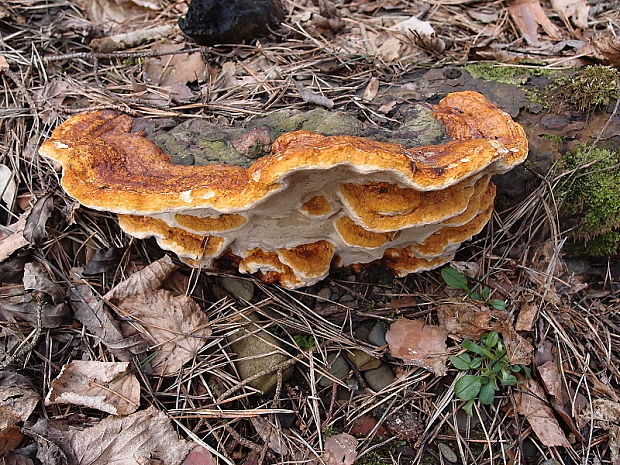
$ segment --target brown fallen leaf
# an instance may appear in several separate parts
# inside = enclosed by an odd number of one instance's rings
[[[76,0],[77,6],[84,11],[89,20],[106,31],[120,29],[122,24],[126,32],[128,22],[134,21],[138,22],[146,19],[155,12],[161,9],[162,6],[160,0]]]
[[[609,435],[608,443],[610,452],[610,463],[614,465],[620,462],[620,403],[612,400],[599,398],[592,401],[590,406],[585,407],[578,417],[580,427],[585,427],[589,422],[594,422],[595,426],[608,431]]]
[[[260,437],[269,448],[278,454],[283,455],[287,455],[289,451],[288,447],[283,437],[283,432],[278,428],[277,428],[266,419],[258,417],[252,417],[250,420]]]
[[[14,450],[19,444],[23,437],[17,424],[28,419],[38,403],[39,397],[29,379],[17,373],[3,370],[0,374],[0,455]]]
[[[23,232],[23,236],[30,244],[39,244],[46,236],[46,223],[53,209],[53,198],[51,194],[46,194],[36,200],[32,208],[27,217]]]
[[[509,13],[515,24],[529,45],[540,45],[538,27],[542,26],[547,35],[556,40],[561,37],[560,31],[549,19],[543,9],[538,0],[512,0],[508,6]]]
[[[144,79],[152,85],[165,88],[169,91],[172,98],[178,101],[187,100],[193,98],[193,93],[186,84],[197,81],[200,82],[205,80],[208,75],[207,67],[200,52],[196,52],[190,54],[186,53],[174,54],[148,58],[144,65]],[[185,47],[185,43],[178,44],[160,44],[152,48],[157,52],[176,52],[181,50]]]
[[[65,294],[61,286],[52,282],[49,278],[46,271],[41,266],[34,263],[26,263],[24,267],[23,284],[25,290],[43,292],[49,295],[52,299],[54,303],[60,303],[64,300]]]
[[[77,277],[73,282],[74,286],[69,293],[70,306],[73,310],[75,319],[82,323],[90,333],[99,338],[110,350],[115,356],[124,361],[130,360],[132,354],[142,354],[148,351],[148,344],[138,335],[132,335],[126,336],[121,330],[119,325],[114,319],[109,309],[105,306],[103,301],[95,296],[91,287]],[[76,273],[74,269],[72,276]]]
[[[530,342],[518,334],[507,319],[497,326],[503,338],[508,360],[511,365],[523,365],[528,366],[532,361],[534,348]]]
[[[18,221],[6,227],[0,227],[0,262],[4,261],[12,254],[19,249],[30,244],[23,236],[23,232],[29,212],[26,212],[21,215]]]
[[[538,367],[538,371],[545,387],[548,393],[554,397],[559,401],[563,401],[562,386],[561,377],[555,361],[548,361]]]
[[[534,301],[533,295],[525,295],[522,300],[522,302],[517,319],[515,323],[515,331],[526,331],[531,332],[533,329],[538,316],[538,305]]]
[[[156,352],[151,362],[154,372],[162,376],[172,376],[178,373],[184,363],[192,359],[200,348],[206,343],[206,339],[211,333],[207,316],[190,296],[182,295],[175,295],[168,290],[162,288],[162,285],[177,268],[168,255],[132,275],[106,294],[103,298],[115,312],[125,319],[130,319],[142,338],[149,342]]]
[[[20,428],[17,426],[9,426],[3,429],[0,429],[0,456],[16,449],[24,438],[24,435],[20,432]],[[0,458],[1,462],[0,463],[4,465],[4,458]]]
[[[404,35],[408,39],[412,41],[422,48],[437,54],[442,53],[445,49],[446,46],[444,41],[438,37],[434,29],[429,22],[421,20],[414,16],[412,16],[406,20],[396,24],[390,29]]]
[[[330,109],[334,108],[334,101],[305,87],[296,81],[295,80],[295,85],[300,95],[304,102],[316,105]]]
[[[17,185],[15,180],[15,176],[12,170],[7,166],[3,164],[0,164],[0,202],[4,203],[7,208],[12,209],[16,197],[17,191]]]
[[[35,463],[31,459],[23,455],[11,453],[12,454],[8,454],[2,458],[2,465],[32,465]]]
[[[484,303],[468,302],[461,300],[456,300],[439,304],[436,308],[440,325],[446,328],[449,334],[456,335],[474,340],[478,340],[487,332],[494,330],[496,323],[495,317],[500,315],[504,318],[508,317],[505,312],[491,311]]]
[[[81,429],[76,425],[41,419],[31,429],[40,447],[44,444],[52,444],[56,446],[55,454],[62,453],[65,457],[70,458],[78,465],[106,465],[110,464],[137,465],[160,463],[167,465],[180,465],[196,444],[179,438],[167,416],[155,408],[151,407],[124,417],[107,417],[95,425]]]
[[[403,359],[404,363],[423,367],[432,371],[438,376],[444,376],[447,371],[445,363],[447,359],[447,349],[446,340],[448,333],[445,327],[428,325],[421,319],[412,320],[401,318],[392,323],[386,335],[386,339],[392,356]]]
[[[576,55],[583,55],[594,58],[605,64],[617,67],[620,66],[620,39],[619,39],[610,33],[592,38],[582,47],[576,51]]]
[[[373,100],[376,96],[378,92],[379,88],[379,79],[373,76],[364,91],[363,98],[363,100],[369,102]]]
[[[587,29],[588,25],[588,20],[589,6],[586,0],[551,0],[552,7],[558,14],[564,23],[569,28],[571,28],[571,24],[581,29]]]
[[[545,393],[542,387],[532,378],[521,380],[519,392],[516,393],[515,398],[518,412],[526,417],[538,439],[547,447],[558,447],[556,446],[570,447],[570,444],[553,413],[553,411],[548,405],[545,400]]]
[[[357,439],[350,435],[345,433],[330,436],[326,441],[322,458],[326,465],[353,465],[357,458],[357,454],[356,450],[358,443]]]
[[[134,412],[138,409],[140,401],[140,385],[134,374],[128,372],[129,362],[115,362],[83,361],[75,360],[65,365],[56,379],[52,381],[50,390],[45,400],[45,405],[66,404],[79,405],[96,409],[115,415],[126,415]]]

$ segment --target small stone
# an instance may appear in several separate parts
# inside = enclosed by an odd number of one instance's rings
[[[443,443],[437,443],[439,451],[446,461],[453,463],[455,463],[459,460],[455,452],[447,445]]]
[[[395,378],[390,368],[386,365],[382,365],[377,368],[369,370],[364,373],[364,377],[366,381],[371,389],[377,392],[381,390],[389,385],[393,382]]]
[[[368,342],[376,346],[382,346],[388,343],[387,342],[385,337],[387,330],[386,325],[381,321],[377,321],[373,326],[368,335]]]
[[[355,301],[355,298],[349,294],[346,294],[340,298],[339,302],[343,304]]]
[[[362,324],[355,329],[354,332],[356,338],[362,341],[368,341],[369,331],[369,327],[364,324]]]
[[[340,300],[340,295],[338,293],[332,292],[330,298],[333,302],[338,302],[339,298]]]
[[[416,413],[410,410],[401,409],[388,416],[384,422],[385,426],[393,435],[402,440],[411,441],[417,440],[424,430],[424,425],[419,419]]]
[[[347,354],[350,359],[359,371],[366,371],[378,368],[381,364],[381,361],[377,358],[370,355],[363,351],[359,350],[352,350]]]
[[[229,337],[232,350],[237,355],[235,364],[241,380],[249,378],[289,359],[285,354],[277,352],[276,348],[281,346],[280,341],[268,332],[260,329],[258,324],[251,322]],[[277,383],[277,375],[275,370],[250,382],[248,385],[266,394],[274,389]],[[293,366],[283,371],[283,381],[287,380],[293,373]]]
[[[367,436],[375,427],[378,421],[373,417],[369,415],[363,415],[353,421],[351,427],[350,434],[358,436]],[[380,436],[385,434],[385,429],[382,425],[377,428],[376,436]]]
[[[329,300],[331,295],[331,290],[328,288],[326,287],[321,289],[317,292],[316,297],[321,299],[328,300]]]
[[[229,293],[237,298],[250,302],[254,294],[255,287],[253,282],[247,279],[226,276],[221,278],[220,279],[220,285]]]
[[[341,355],[334,359],[335,355],[328,356],[328,361],[330,365],[328,372],[332,377],[339,379],[344,379],[349,373],[349,366],[345,359]],[[324,387],[331,386],[334,382],[329,378],[325,377],[321,377],[318,382],[320,386]]]

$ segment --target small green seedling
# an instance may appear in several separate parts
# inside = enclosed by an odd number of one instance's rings
[[[498,310],[506,310],[506,305],[505,301],[497,299],[488,300],[491,292],[489,288],[483,286],[479,292],[472,292],[469,286],[467,277],[462,272],[450,267],[444,267],[441,271],[441,275],[444,281],[449,287],[465,291],[469,297],[475,300],[486,302],[492,307]]]
[[[462,347],[465,351],[450,358],[452,365],[457,369],[468,373],[459,378],[455,384],[454,389],[455,395],[461,400],[467,403],[462,407],[468,415],[472,416],[472,411],[475,400],[478,399],[484,405],[492,404],[501,386],[513,386],[517,380],[513,373],[523,372],[529,378],[531,374],[530,368],[523,365],[510,365],[507,357],[507,353],[502,340],[497,332],[489,332],[477,343],[467,339],[462,342]]]

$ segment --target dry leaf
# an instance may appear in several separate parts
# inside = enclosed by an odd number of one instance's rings
[[[90,333],[97,337],[110,349],[113,354],[121,360],[127,361],[130,360],[132,354],[140,354],[145,353],[148,349],[148,345],[139,335],[125,336],[114,319],[111,313],[104,305],[103,301],[99,300],[94,294],[90,286],[82,281],[76,280],[69,294],[70,304],[74,312],[74,317],[86,327]]]
[[[98,26],[108,30],[118,26],[121,23],[126,23],[130,21],[145,20],[149,15],[161,8],[160,1],[130,0],[76,0],[77,6],[84,11],[89,20]]]
[[[523,380],[520,391],[515,395],[518,412],[526,417],[537,437],[546,447],[554,447],[559,446],[570,447],[570,443],[561,429],[557,420],[554,416],[553,411],[545,401],[545,393],[542,387],[533,379],[529,378]]]
[[[32,263],[26,263],[24,267],[24,273],[22,281],[25,290],[37,291],[46,293],[51,297],[54,303],[60,303],[64,300],[65,294],[61,286],[52,282],[40,265]]]
[[[407,37],[407,38],[423,48],[437,54],[442,53],[445,49],[445,43],[442,39],[438,38],[435,31],[429,22],[423,21],[413,16],[406,20],[398,23],[389,29],[399,32]]]
[[[532,296],[528,296],[531,298],[524,297],[525,302],[522,303],[519,312],[515,326],[515,331],[526,331],[531,332],[533,329],[538,316],[538,305],[533,302]]]
[[[573,25],[581,29],[587,29],[588,25],[587,21],[588,17],[589,7],[586,0],[551,0],[552,7],[558,14],[564,23],[570,28],[571,19]]]
[[[601,61],[605,64],[618,67],[620,64],[620,40],[611,34],[608,35],[596,37],[589,40],[587,44],[576,51],[577,55],[582,55],[589,56]]]
[[[259,435],[271,450],[281,455],[287,455],[289,451],[283,436],[283,432],[272,424],[266,419],[258,417],[253,417],[249,419]]]
[[[546,362],[538,367],[538,371],[545,387],[548,393],[553,396],[563,404],[562,385],[561,376],[555,361],[551,360]]]
[[[582,428],[592,421],[593,421],[596,427],[604,429],[608,431],[609,435],[608,445],[609,445],[611,464],[616,465],[620,459],[620,403],[606,399],[595,399],[591,402],[591,406],[586,407],[579,416],[579,423]]]
[[[4,55],[0,54],[0,72],[3,71],[7,70],[10,68],[9,64]],[[0,6],[0,16],[2,11],[2,6]],[[1,15],[0,18],[2,17]]]
[[[538,0],[512,0],[508,6],[508,10],[517,27],[529,45],[540,45],[538,30],[538,25],[542,26],[546,33],[552,38],[556,39],[561,37],[560,33],[556,26],[551,22],[545,13]]]
[[[394,37],[390,37],[384,40],[376,39],[382,44],[376,47],[376,55],[387,62],[391,62],[397,60],[401,57],[401,48],[403,44],[398,38]]]
[[[356,450],[358,443],[357,439],[350,435],[345,433],[330,436],[326,441],[322,458],[326,465],[353,465],[357,457],[357,453]]]
[[[504,312],[493,312],[482,303],[468,302],[460,300],[443,303],[436,306],[440,325],[446,328],[449,334],[456,335],[474,340],[478,340],[487,332],[494,330],[493,316],[500,315],[505,318],[507,314]]]
[[[8,209],[12,209],[13,205],[16,195],[17,191],[17,187],[14,175],[11,169],[7,166],[3,164],[0,164],[0,200],[5,204]]]
[[[7,428],[27,419],[35,408],[39,400],[39,396],[35,391],[29,379],[19,374],[3,370],[0,374],[0,433]]]
[[[140,400],[140,385],[134,374],[128,372],[129,362],[76,361],[76,360],[65,365],[56,379],[52,381],[50,390],[45,400],[45,405],[64,404],[79,405],[96,409],[115,415],[126,415],[134,412],[138,409]]]
[[[407,364],[411,364],[429,369],[439,376],[445,375],[447,371],[445,364],[447,357],[447,349],[446,340],[448,333],[445,327],[427,325],[423,319],[412,320],[401,318],[392,323],[386,335],[386,339],[392,356],[400,358]]]
[[[531,343],[517,333],[508,320],[504,320],[497,326],[502,336],[506,348],[508,361],[512,365],[517,365],[519,364],[528,366],[532,360],[534,348]]]
[[[324,107],[331,110],[334,106],[334,101],[303,86],[299,83],[295,81],[295,85],[300,95],[304,102]]]
[[[375,77],[372,77],[369,83],[365,89],[363,96],[363,100],[367,101],[368,102],[372,101],[376,96],[378,92],[379,88],[379,79]]]
[[[14,252],[19,249],[28,245],[30,243],[23,237],[23,232],[29,212],[26,212],[21,215],[18,221],[6,227],[0,227],[0,262],[5,260]]]
[[[18,454],[11,453],[3,457],[2,460],[3,460],[2,465],[32,465],[35,463],[31,459],[25,456]]]
[[[211,333],[206,315],[191,297],[184,295],[175,295],[171,292],[160,287],[177,268],[168,255],[161,259],[135,273],[106,294],[103,298],[123,319],[130,319],[143,338],[153,346],[156,352],[151,363],[154,371],[161,376],[173,376],[181,369],[182,365],[193,358],[198,350],[205,344],[207,338]]]
[[[23,229],[23,236],[30,244],[39,244],[46,236],[46,223],[53,209],[53,198],[51,194],[46,194],[36,200],[31,210],[26,219],[26,223]]]
[[[144,79],[151,84],[159,87],[163,87],[169,90],[172,97],[178,101],[186,101],[193,97],[193,93],[186,84],[192,82],[200,82],[205,80],[208,75],[207,67],[200,52],[196,52],[191,54],[185,53],[166,55],[148,58],[144,65]],[[185,47],[185,43],[179,44],[162,44],[152,47],[155,52],[176,52],[181,50]]]
[[[179,465],[195,446],[192,442],[179,439],[170,421],[166,415],[152,407],[124,417],[107,417],[95,425],[79,430],[75,424],[69,426],[47,420],[40,420],[32,429],[37,436],[39,447],[46,443],[55,444],[60,452],[67,457],[73,457],[78,465],[106,465],[110,464],[137,465],[160,463],[167,465]]]

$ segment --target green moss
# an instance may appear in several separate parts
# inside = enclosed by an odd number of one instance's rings
[[[566,140],[566,137],[553,134],[542,134],[541,136],[546,139],[555,143],[560,144]]]
[[[586,113],[605,108],[618,98],[620,89],[620,73],[617,69],[607,66],[587,66],[568,76],[563,76],[556,79],[544,89],[528,92],[528,98],[544,107],[558,112],[568,110]]]
[[[563,169],[572,173],[559,184],[556,192],[564,210],[579,217],[579,223],[574,235],[577,242],[575,251],[582,250],[586,255],[597,256],[614,254],[620,245],[620,153],[584,144],[580,146],[575,150],[568,152],[563,156]]]
[[[484,62],[465,65],[463,68],[475,79],[481,79],[489,81],[496,81],[502,83],[520,86],[526,83],[530,76],[552,75],[556,73],[554,70],[532,67],[521,67],[500,65],[492,63]]]

